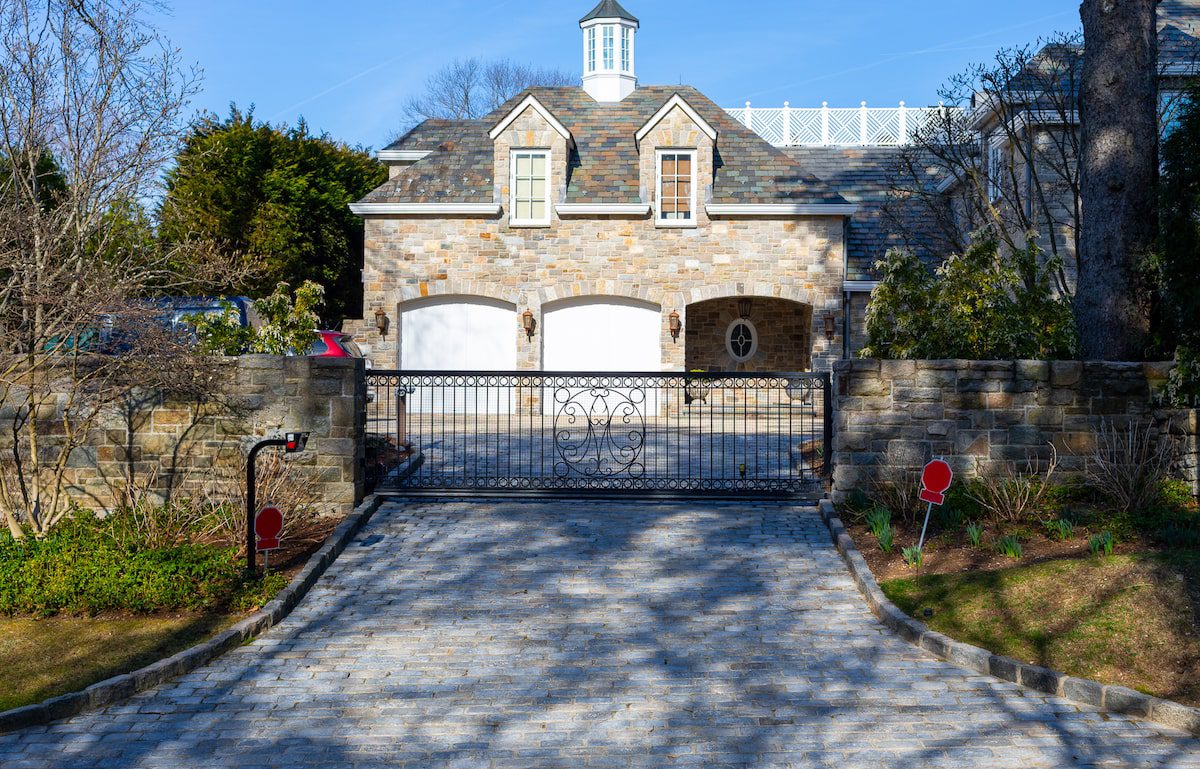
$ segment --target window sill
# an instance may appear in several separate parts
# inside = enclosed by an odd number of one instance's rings
[[[699,227],[698,223],[694,221],[679,222],[656,220],[655,225],[657,228],[672,229],[694,229]]]
[[[510,221],[507,225],[511,228],[529,229],[548,228],[552,226],[552,222],[548,221],[532,221]]]

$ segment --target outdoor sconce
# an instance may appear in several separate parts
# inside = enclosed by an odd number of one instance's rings
[[[669,316],[669,330],[673,340],[677,341],[681,331],[682,327],[680,314],[676,311],[672,311]]]
[[[744,320],[748,320],[752,312],[753,304],[752,299],[748,298],[741,298],[737,302],[739,317]]]
[[[825,337],[828,341],[832,342],[835,334],[836,320],[833,314],[826,314],[823,320]]]
[[[381,336],[386,336],[389,324],[389,320],[385,311],[381,308],[375,310],[374,315],[376,328]]]
[[[531,340],[535,332],[536,324],[535,318],[533,312],[528,309],[522,314],[522,327],[528,337],[526,338]]]

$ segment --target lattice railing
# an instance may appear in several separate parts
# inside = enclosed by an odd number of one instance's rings
[[[830,108],[826,102],[821,108],[792,108],[786,101],[783,108],[754,108],[748,101],[745,107],[725,110],[733,117],[776,146],[900,146],[909,143],[916,132],[942,110],[951,109],[942,106],[915,108],[908,108],[902,101],[898,107],[880,108],[869,107],[864,101],[858,108]]]

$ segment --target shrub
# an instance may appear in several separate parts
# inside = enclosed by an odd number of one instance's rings
[[[965,530],[968,538],[972,546],[976,548],[980,547],[984,531],[984,527],[976,523],[971,523],[966,526]]]
[[[1089,549],[1092,555],[1096,556],[1101,553],[1107,556],[1112,555],[1115,542],[1113,535],[1108,531],[1092,536],[1089,540]]]
[[[1068,540],[1073,536],[1074,530],[1074,526],[1071,521],[1063,519],[1045,520],[1044,525],[1048,533],[1064,541]]]
[[[1001,471],[993,474],[981,472],[967,484],[966,494],[978,504],[992,519],[1007,522],[1025,521],[1043,509],[1045,500],[1053,487],[1051,482],[1057,467],[1057,453],[1051,445],[1051,456],[1044,469],[1039,471],[1034,461],[1030,461],[1023,472],[1018,471],[1016,464],[1012,462],[1003,463]]]
[[[1009,534],[998,539],[996,543],[997,552],[1004,556],[1016,559],[1022,558],[1023,549],[1020,540],[1015,536]]]
[[[924,515],[927,506],[919,499],[921,468],[882,468],[879,474],[871,480],[871,497],[876,504],[885,507],[901,520],[910,524],[914,523]]]
[[[923,563],[923,555],[921,549],[916,546],[910,546],[902,549],[902,557],[906,564],[914,568],[920,568]]]
[[[891,511],[881,506],[875,506],[866,514],[865,521],[870,531],[874,536],[878,537],[881,530],[886,527],[890,527],[891,521]]]
[[[0,613],[49,616],[62,612],[74,614],[94,614],[107,611],[154,612],[224,608],[246,604],[267,591],[278,579],[245,583],[234,549],[189,543],[153,548],[113,536],[105,521],[81,513],[66,520],[42,539],[15,540],[7,533],[0,535]]]
[[[1159,500],[1163,486],[1169,475],[1173,459],[1170,443],[1151,425],[1130,420],[1123,428],[1114,421],[1102,420],[1096,434],[1096,447],[1087,458],[1086,480],[1111,505],[1119,512],[1132,513],[1143,513]]]
[[[1174,357],[1175,366],[1170,373],[1166,387],[1166,398],[1170,404],[1177,407],[1192,408],[1200,407],[1200,350],[1181,346],[1176,349]]]
[[[889,523],[883,527],[876,535],[879,546],[882,551],[886,553],[891,553],[894,546],[894,533],[892,528]]]
[[[868,305],[866,324],[868,342],[861,354],[865,357],[912,359],[930,358],[1001,359],[1074,359],[1079,343],[1070,303],[1054,291],[1054,276],[1062,264],[1057,258],[1044,258],[1032,237],[1024,249],[1006,253],[994,234],[982,229],[972,235],[972,241],[963,254],[950,256],[941,267],[931,271],[916,255],[894,248],[876,265],[882,277]]]
[[[282,282],[278,283],[272,295],[255,301],[255,310],[263,321],[257,328],[243,327],[233,306],[227,302],[223,314],[200,314],[189,316],[188,320],[194,327],[202,350],[212,354],[235,355],[254,353],[284,355],[306,352],[316,338],[314,331],[321,323],[317,310],[324,301],[324,287],[312,281],[304,281],[295,291],[294,301],[289,284]]]

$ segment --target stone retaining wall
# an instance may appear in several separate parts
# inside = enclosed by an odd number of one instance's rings
[[[943,457],[962,475],[995,471],[1006,463],[1044,462],[1054,450],[1058,454],[1060,471],[1077,473],[1086,469],[1087,455],[1096,445],[1096,433],[1103,421],[1150,423],[1174,437],[1181,469],[1200,496],[1197,463],[1198,410],[1162,409],[1159,394],[1171,368],[1171,363],[1130,363],[1011,361],[913,361],[849,360],[835,364],[836,416],[834,447],[834,490],[838,499],[855,487],[866,488],[874,479],[891,480],[923,465],[932,457]]]
[[[107,410],[85,445],[71,453],[67,478],[69,494],[84,507],[108,511],[130,496],[147,496],[156,499],[192,497],[202,489],[216,487],[229,495],[242,493],[246,453],[255,440],[289,431],[310,431],[306,452],[288,456],[289,472],[307,480],[314,498],[322,499],[325,513],[348,513],[363,496],[363,431],[365,427],[366,395],[362,361],[255,355],[215,360],[212,391],[200,398],[174,399],[152,391],[131,394],[120,407]],[[266,462],[265,455],[258,460],[261,469]]]

